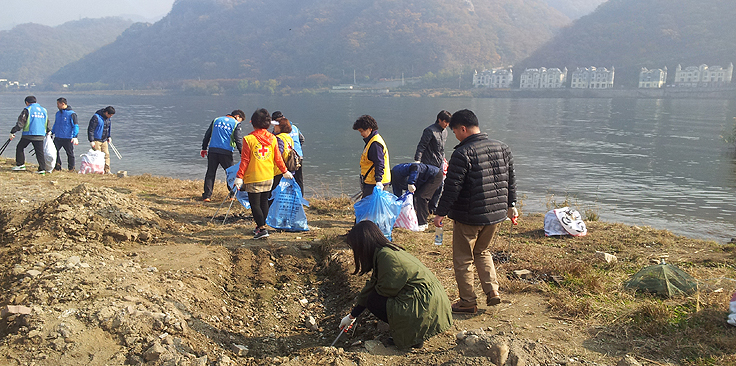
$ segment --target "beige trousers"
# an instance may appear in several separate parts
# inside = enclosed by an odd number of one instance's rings
[[[474,264],[483,290],[486,295],[493,290],[498,291],[499,287],[495,268],[492,257],[490,245],[499,228],[499,224],[479,226],[466,225],[455,221],[453,229],[453,264],[460,300],[460,305],[465,306],[477,305],[477,297],[473,287],[474,275],[471,268]]]
[[[108,145],[109,145],[107,141],[103,142],[99,141],[94,141],[95,145],[94,150],[98,151],[102,151],[105,155],[105,160],[104,173],[106,174],[110,173],[110,156],[109,149]]]

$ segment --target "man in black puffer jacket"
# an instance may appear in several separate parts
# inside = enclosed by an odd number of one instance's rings
[[[452,305],[453,312],[468,313],[477,313],[477,299],[473,287],[474,276],[469,267],[474,264],[478,273],[482,287],[486,295],[486,304],[490,306],[500,303],[499,286],[489,246],[498,230],[499,224],[507,218],[515,218],[518,214],[515,207],[516,195],[516,185],[512,155],[508,146],[502,142],[488,139],[487,134],[480,132],[478,120],[473,112],[467,109],[455,112],[452,116],[449,126],[460,143],[456,146],[449,163],[444,189],[437,208],[434,222],[435,226],[442,226],[442,221],[445,215],[454,220],[453,233],[453,263],[460,299]]]

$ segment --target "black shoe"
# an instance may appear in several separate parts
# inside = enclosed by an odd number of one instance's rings
[[[269,235],[268,231],[265,229],[261,229],[257,231],[256,232],[253,237],[253,239],[262,239],[268,237]]]
[[[395,346],[395,343],[393,338],[391,337],[390,336],[387,340],[387,345],[391,346]]]
[[[421,342],[411,346],[410,348],[415,349],[422,349],[424,347],[424,343],[423,341]]]

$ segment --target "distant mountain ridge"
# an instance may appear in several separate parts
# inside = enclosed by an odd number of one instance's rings
[[[592,12],[601,4],[608,0],[544,0],[551,7],[559,11],[571,19],[577,19]]]
[[[64,66],[81,58],[86,55],[115,40],[133,22],[120,18],[110,18],[84,19],[65,23],[56,27],[52,27],[31,23],[19,25],[10,30],[0,32],[0,78],[25,82],[40,82]]]
[[[636,86],[641,66],[650,69],[668,67],[669,71],[668,80],[673,81],[676,66],[680,64],[684,67],[705,64],[727,67],[730,62],[736,62],[736,8],[732,0],[608,0],[593,13],[579,19],[571,26],[564,29],[551,40],[534,52],[531,56],[515,65],[515,74],[520,75],[525,68],[548,67],[567,67],[572,71],[575,67],[596,66],[616,69],[615,86]]]
[[[324,74],[331,78],[352,77],[353,69],[360,78],[416,76],[445,69],[459,69],[475,65],[498,66],[511,64],[525,57],[569,22],[568,18],[539,0],[314,0],[177,0],[168,16],[153,25],[137,23],[124,32],[117,41],[60,70],[48,80],[56,82],[93,82],[139,84],[187,79],[271,79],[304,78],[316,74]]]

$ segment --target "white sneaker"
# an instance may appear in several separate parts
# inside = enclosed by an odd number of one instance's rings
[[[25,171],[26,169],[25,165],[21,165],[19,166],[14,166],[12,169],[12,171]]]
[[[424,225],[419,225],[418,227],[419,231],[426,231],[428,227],[428,224],[422,224]]]

